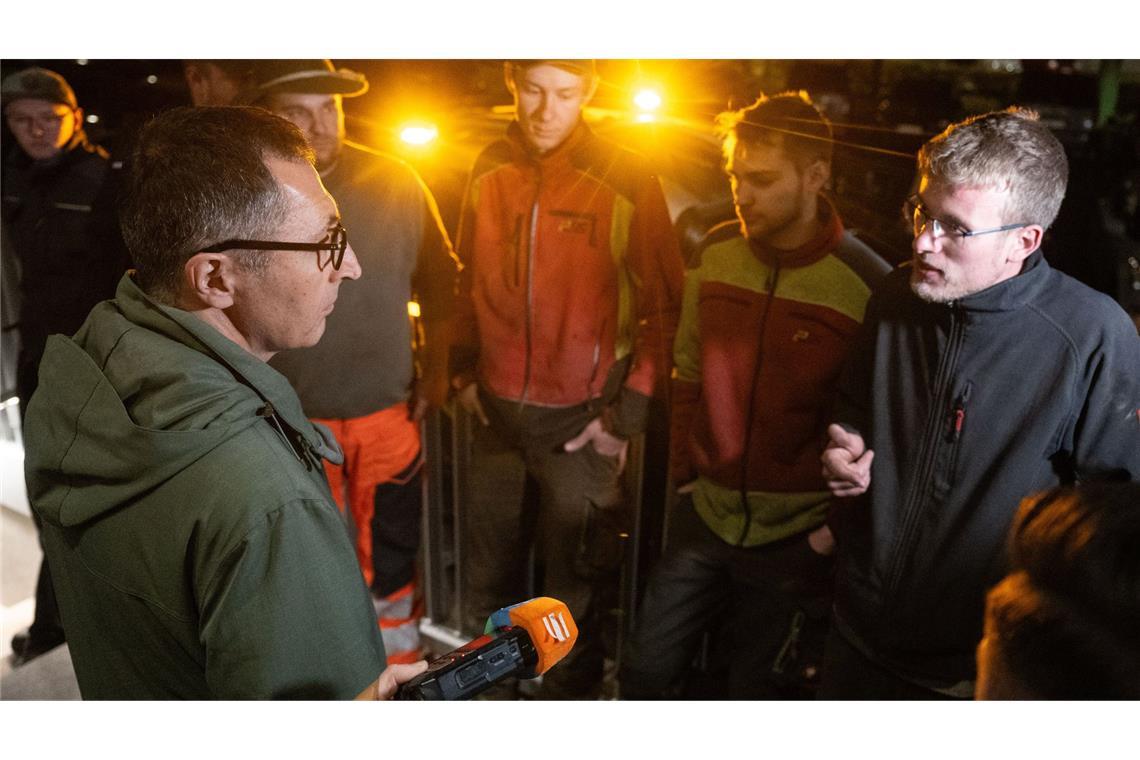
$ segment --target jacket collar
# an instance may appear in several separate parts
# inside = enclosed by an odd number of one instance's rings
[[[1044,286],[1051,270],[1040,249],[1027,258],[1019,274],[983,290],[960,299],[957,304],[960,308],[973,312],[999,312],[1016,310],[1035,298]]]
[[[66,168],[90,154],[96,154],[106,157],[106,151],[90,142],[84,130],[79,129],[65,147],[57,154],[51,158],[43,160],[33,160],[19,145],[14,145],[8,156],[10,166],[28,171],[34,175],[49,175],[61,172]]]
[[[154,301],[141,290],[133,280],[131,271],[120,280],[116,294],[116,302],[125,317],[133,322],[192,348],[228,368],[238,382],[247,386],[270,406],[258,414],[268,418],[274,415],[295,432],[317,453],[334,462],[340,461],[339,449],[323,428],[315,427],[304,414],[300,401],[286,378],[271,367],[236,344],[190,312]]]
[[[517,162],[537,165],[545,172],[554,169],[572,166],[572,157],[579,146],[594,134],[583,119],[579,118],[579,122],[569,135],[560,145],[544,154],[537,154],[527,142],[517,120],[512,121],[507,130],[507,139],[511,147],[512,159]]]
[[[815,236],[800,247],[792,250],[779,249],[754,240],[748,241],[752,251],[759,260],[769,267],[804,267],[821,260],[837,247],[844,233],[844,227],[837,211],[829,199],[820,194],[819,199],[819,214],[820,226]]]

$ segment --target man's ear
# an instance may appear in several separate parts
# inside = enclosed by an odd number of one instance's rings
[[[806,169],[804,173],[806,181],[806,189],[810,191],[812,195],[818,194],[826,185],[830,177],[830,163],[821,159],[812,162]]]
[[[238,276],[235,263],[230,257],[222,253],[197,253],[189,258],[184,266],[181,291],[180,306],[192,311],[204,308],[226,309],[233,305]]]
[[[1044,230],[1042,226],[1034,224],[1013,231],[1014,235],[1014,243],[1007,255],[1010,262],[1021,263],[1040,247],[1043,239]]]

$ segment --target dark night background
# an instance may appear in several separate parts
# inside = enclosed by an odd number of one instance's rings
[[[717,112],[749,103],[759,93],[805,88],[835,124],[837,147],[831,188],[846,223],[895,263],[909,256],[909,239],[898,212],[913,180],[913,154],[924,140],[959,118],[1016,103],[1037,109],[1066,145],[1071,165],[1070,187],[1060,217],[1049,235],[1045,249],[1053,264],[1114,297],[1134,312],[1140,311],[1140,274],[1137,270],[1140,222],[1137,209],[1140,192],[1140,61],[1074,60],[604,60],[598,62],[602,83],[593,102],[595,129],[650,156],[658,164],[683,241],[695,239],[712,223],[731,216],[731,205],[711,124]],[[372,87],[364,96],[345,100],[348,136],[355,140],[401,156],[416,166],[437,196],[447,225],[453,232],[465,173],[479,149],[499,134],[509,119],[510,96],[503,83],[501,60],[394,60],[336,59],[336,65],[365,73]],[[71,83],[89,118],[89,135],[114,153],[122,138],[159,110],[190,102],[179,60],[7,60],[1,62],[4,75],[30,64],[56,69]],[[655,124],[638,124],[630,117],[631,97],[639,85],[660,89],[665,101]],[[399,141],[399,129],[412,118],[436,124],[441,137],[426,148],[415,149]],[[4,150],[13,145],[5,125]]]
[[[712,123],[719,112],[749,104],[758,94],[803,88],[834,123],[836,146],[830,189],[847,227],[895,264],[909,257],[911,236],[900,210],[914,182],[914,154],[921,144],[955,120],[1015,104],[1035,108],[1064,144],[1070,161],[1070,182],[1060,216],[1047,235],[1044,250],[1053,265],[1116,299],[1140,322],[1140,60],[812,60],[603,60],[598,63],[602,82],[588,115],[595,131],[647,155],[658,169],[684,252],[689,256],[708,227],[732,216],[732,204]],[[501,59],[437,60],[334,59],[337,66],[365,73],[371,85],[366,95],[345,100],[348,138],[402,157],[417,168],[437,198],[449,231],[454,235],[465,176],[479,150],[503,132],[511,116],[511,98],[503,82]],[[56,70],[70,82],[88,118],[88,135],[116,155],[148,118],[167,108],[190,103],[180,60],[87,60],[7,59],[0,61],[0,76],[34,64]],[[659,547],[663,481],[642,491],[645,529],[637,567],[641,577]],[[665,100],[655,121],[638,123],[630,100],[641,86],[657,87]],[[400,141],[400,129],[412,119],[436,125],[440,138],[417,149]],[[5,152],[16,147],[5,123],[1,147]],[[667,431],[658,429],[656,443],[667,448]],[[664,471],[659,460],[648,472]],[[664,458],[664,449],[645,454]]]

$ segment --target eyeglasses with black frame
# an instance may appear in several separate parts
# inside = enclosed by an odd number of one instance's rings
[[[334,270],[339,270],[347,248],[347,232],[343,225],[339,223],[332,231],[330,240],[318,243],[247,240],[235,239],[224,241],[201,249],[201,252],[216,253],[232,250],[271,250],[313,252],[330,252],[329,258],[323,262],[318,255],[318,268],[323,271],[330,262]]]
[[[963,239],[988,234],[1008,231],[1029,226],[1031,222],[1011,224],[998,227],[980,230],[968,230],[955,223],[944,221],[930,214],[922,203],[918,196],[911,196],[905,203],[906,214],[911,220],[913,233],[916,238],[929,226],[933,237],[947,237]]]

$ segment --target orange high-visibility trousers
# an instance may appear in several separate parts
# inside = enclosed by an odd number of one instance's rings
[[[422,505],[422,459],[419,426],[408,417],[407,403],[401,403],[364,417],[349,419],[313,419],[329,428],[344,451],[345,462],[341,465],[324,464],[333,496],[342,512],[347,512],[354,529],[354,546],[365,581],[371,590],[389,662],[410,662],[420,658],[420,647],[418,624],[423,611],[415,582],[416,558],[420,541]]]

